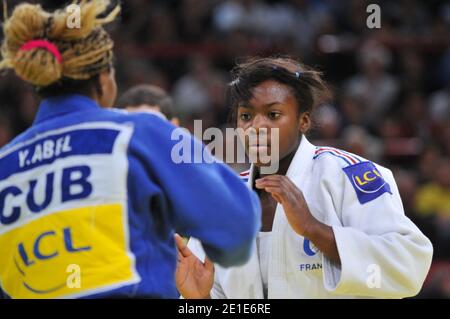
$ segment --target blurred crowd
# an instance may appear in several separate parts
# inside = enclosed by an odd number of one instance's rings
[[[110,30],[115,41],[116,71],[120,92],[141,83],[158,85],[172,94],[182,126],[192,129],[194,119],[203,119],[203,130],[211,126],[224,128],[230,125],[225,95],[230,70],[238,57],[258,55],[290,54],[323,71],[334,92],[333,99],[317,108],[314,117],[315,125],[310,137],[318,145],[331,145],[350,151],[389,167],[394,172],[407,214],[432,241],[435,249],[433,266],[420,297],[439,297],[450,298],[450,2],[435,0],[424,1],[412,0],[386,1],[343,0],[128,0],[123,2],[123,17]],[[32,89],[16,80],[12,73],[0,77],[0,147],[32,123],[38,102]],[[370,14],[366,10],[369,3],[379,4],[381,11],[381,29],[369,29],[365,21]],[[58,1],[37,1],[51,10],[62,3]],[[7,1],[10,8],[22,1]]]

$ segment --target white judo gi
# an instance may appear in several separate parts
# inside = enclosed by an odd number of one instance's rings
[[[278,203],[274,219],[269,256],[268,275],[268,298],[343,298],[362,297],[401,298],[416,295],[420,290],[430,267],[433,250],[431,242],[405,215],[401,200],[392,172],[388,169],[357,156],[337,149],[313,146],[304,136],[286,174],[303,193],[310,210],[316,219],[332,227],[340,257],[341,265],[334,264],[311,244],[309,240],[295,233],[288,222],[282,206]],[[264,298],[261,271],[255,242],[252,256],[246,264],[238,267],[226,268],[215,265],[214,287],[211,292],[211,298]],[[196,239],[191,239],[188,246],[200,259],[204,259],[204,253],[200,243]],[[252,186],[255,174],[253,165],[248,174],[248,186]]]

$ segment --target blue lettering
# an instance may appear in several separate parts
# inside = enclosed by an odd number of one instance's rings
[[[55,172],[46,173],[45,188],[38,183],[38,179],[31,179],[28,183],[28,189],[22,190],[16,186],[10,186],[0,191],[0,225],[9,225],[14,223],[19,220],[23,209],[28,212],[35,213],[39,213],[49,208],[53,200],[55,184]],[[61,176],[61,204],[68,201],[84,199],[93,193],[93,186],[88,179],[91,175],[91,168],[87,166],[76,166],[63,169]],[[6,204],[9,197],[17,197],[23,194],[27,196],[20,205],[11,207]],[[38,200],[39,194],[43,194],[45,198]]]
[[[91,250],[91,246],[88,246],[76,248],[73,245],[71,231],[71,229],[70,228],[66,228],[63,230],[64,236],[64,240],[66,249],[68,252],[72,252],[87,251]]]
[[[320,263],[314,263],[310,264],[301,264],[299,265],[300,271],[306,271],[322,269],[322,264]]]
[[[77,166],[75,167],[67,168],[63,170],[62,179],[62,202],[64,202],[86,198],[92,193],[92,186],[87,180],[91,173],[90,167],[86,166]],[[76,185],[81,186],[82,189],[81,192],[76,193],[72,193],[71,188]],[[73,177],[74,173],[82,175],[77,178]]]
[[[53,254],[47,255],[42,254],[39,249],[41,240],[45,237],[50,236],[50,235],[54,236],[57,234],[53,231],[47,231],[40,235],[39,236],[36,240],[34,244],[34,254],[38,259],[43,260],[50,259],[57,256],[58,254],[58,252],[54,252]]]
[[[35,263],[34,261],[30,261],[27,254],[22,242],[18,246],[18,250],[21,257],[24,263],[27,267]]]
[[[41,248],[41,244],[45,237],[51,237],[57,238],[55,231],[47,231],[39,235],[35,240],[33,248],[34,257],[39,260],[47,260],[58,256],[60,252],[56,251],[52,253],[43,253]],[[65,247],[67,252],[71,253],[75,253],[83,251],[88,251],[93,248],[90,246],[78,247],[74,247],[72,234],[70,228],[63,228],[63,234]],[[28,267],[35,264],[35,260],[30,259],[28,254],[23,243],[19,243],[17,247],[18,248],[18,252],[22,260],[24,265]]]
[[[50,173],[48,174],[47,175],[46,182],[45,197],[44,202],[40,205],[36,204],[35,198],[34,194],[37,183],[37,180],[33,180],[29,182],[30,187],[29,191],[27,195],[27,204],[29,209],[34,213],[38,213],[47,208],[51,201],[53,196],[53,191],[54,173]]]
[[[10,194],[14,196],[19,196],[22,192],[20,189],[14,186],[12,186],[5,189],[1,192],[0,193],[0,223],[4,225],[8,225],[13,223],[19,219],[21,212],[20,208],[18,207],[13,207],[12,212],[9,216],[5,216],[5,214],[4,209],[6,196]]]
[[[317,255],[315,254],[317,253],[316,251],[312,249],[310,240],[306,238],[304,238],[303,247],[303,249],[306,255],[311,256]]]

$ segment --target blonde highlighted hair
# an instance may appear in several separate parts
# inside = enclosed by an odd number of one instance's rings
[[[5,19],[3,30],[5,39],[1,49],[3,59],[0,63],[0,69],[13,69],[17,75],[25,81],[37,87],[47,87],[63,79],[76,80],[87,80],[111,67],[113,56],[113,42],[102,26],[113,21],[120,12],[120,8],[118,4],[112,8],[111,0],[82,0],[74,2],[78,4],[80,9],[80,28],[68,28],[68,21],[72,13],[65,9],[57,10],[51,13],[46,11],[39,5],[34,5],[26,3],[16,6],[10,18]],[[42,40],[58,50],[57,54],[42,46],[33,46],[25,50],[23,46],[37,40]]]

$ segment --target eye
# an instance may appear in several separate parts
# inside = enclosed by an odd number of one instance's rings
[[[241,113],[239,117],[241,121],[248,122],[246,121],[250,121],[251,117],[252,116],[248,113]]]
[[[276,111],[270,111],[268,115],[269,119],[274,120],[278,119],[281,115],[281,113]]]

